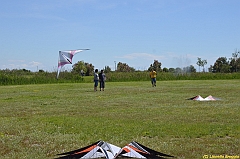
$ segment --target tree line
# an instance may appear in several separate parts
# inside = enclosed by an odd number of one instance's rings
[[[212,65],[208,68],[208,72],[217,73],[227,73],[240,72],[240,57],[239,59],[240,52],[236,48],[235,52],[232,53],[232,57],[228,59],[225,57],[220,57],[215,61],[213,65]],[[188,66],[181,68],[180,67],[174,68],[169,68],[163,67],[162,69],[162,63],[157,60],[154,60],[152,64],[151,63],[147,70],[143,70],[145,71],[149,71],[153,69],[158,72],[182,73],[194,73],[197,71],[196,70],[193,65]],[[72,68],[71,73],[76,74],[80,74],[86,76],[92,76],[94,71],[94,66],[93,64],[82,61],[78,61],[77,63],[73,64]],[[136,68],[131,67],[126,63],[120,62],[118,62],[114,72],[139,72],[139,70],[134,69]],[[198,56],[196,64],[199,66],[199,72],[207,72],[205,68],[207,61],[208,60],[204,59],[203,60],[199,57]],[[21,72],[30,73],[30,70],[23,69],[21,70],[17,70],[15,69],[11,71],[7,71],[7,69],[4,71],[11,72]],[[108,66],[106,66],[102,69],[107,73],[112,72],[111,68]],[[43,70],[39,70],[39,72],[46,72]]]
[[[239,59],[240,52],[236,49],[234,53],[232,53],[232,57],[228,59],[225,57],[219,57],[215,62],[215,63],[208,68],[208,72],[217,73],[227,73],[240,72],[240,57]],[[183,73],[192,73],[196,72],[196,70],[193,65],[188,66],[181,68],[180,67],[174,68],[169,68],[163,67],[162,69],[162,64],[158,60],[154,60],[152,64],[150,64],[150,65],[146,71],[151,71],[149,70],[153,69],[158,72],[162,72]],[[94,65],[90,63],[87,63],[83,61],[79,61],[73,65],[72,73],[73,72],[74,73],[84,72],[85,76],[89,76],[93,75],[94,67]],[[134,72],[139,71],[134,68],[129,66],[127,63],[119,62],[118,61],[116,69],[113,71],[118,72]],[[205,68],[207,61],[206,59],[202,59],[198,56],[196,64],[199,66],[199,72],[207,72]],[[102,69],[107,73],[112,71],[110,67],[106,66]]]

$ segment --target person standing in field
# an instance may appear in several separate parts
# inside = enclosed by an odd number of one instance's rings
[[[95,69],[94,76],[94,91],[97,91],[98,84],[99,80],[98,69]]]
[[[100,92],[101,90],[104,91],[105,85],[106,76],[103,69],[102,71],[101,69],[101,73],[99,75],[100,88]]]
[[[155,70],[154,72],[153,68],[150,73],[151,83],[152,83],[152,87],[156,87],[156,78],[157,74]]]

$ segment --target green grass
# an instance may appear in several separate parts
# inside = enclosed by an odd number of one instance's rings
[[[28,85],[0,86],[0,155],[2,159],[23,158],[34,158],[39,159],[56,157],[56,154],[80,148],[98,140],[102,140],[116,145],[122,147],[132,141],[136,141],[158,151],[175,156],[178,158],[201,158],[205,155],[239,155],[240,135],[240,115],[239,106],[240,100],[239,96],[240,84],[239,80],[185,80],[181,81],[158,81],[156,88],[151,87],[150,81],[136,82],[107,82],[105,92],[93,92],[93,83],[72,83]],[[222,99],[218,101],[204,102],[185,100],[199,94],[204,97],[211,95]]]

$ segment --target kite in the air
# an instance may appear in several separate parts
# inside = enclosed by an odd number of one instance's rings
[[[83,148],[82,148],[72,151],[64,153],[57,155],[64,155],[64,156],[56,158],[57,159],[81,159],[100,158],[112,159],[121,158],[134,158],[153,159],[164,159],[164,157],[173,157],[173,156],[161,153],[151,149],[138,143],[134,141],[122,148],[119,147],[108,143],[103,141],[99,141],[97,142],[92,144]]]
[[[59,51],[59,56],[58,65],[57,78],[58,78],[61,68],[66,64],[72,64],[72,59],[74,55],[85,50],[90,50],[88,49],[80,49],[76,50],[72,50],[64,51]]]
[[[196,96],[188,99],[188,100],[192,100],[201,101],[210,101],[221,100],[218,98],[216,98],[210,95],[208,97],[204,98],[199,95]]]

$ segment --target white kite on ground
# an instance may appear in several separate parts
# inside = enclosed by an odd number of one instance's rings
[[[76,50],[71,50],[63,51],[59,51],[58,67],[57,75],[57,79],[58,79],[59,74],[62,67],[66,64],[72,64],[72,59],[74,55],[80,52],[87,50],[90,50],[88,49],[80,49]]]
[[[121,158],[134,158],[153,159],[164,159],[164,157],[173,157],[173,156],[161,153],[151,149],[138,143],[134,141],[122,148],[119,147],[108,143],[103,141],[99,141],[97,142],[92,144],[83,148],[82,148],[72,151],[64,153],[57,155],[66,155],[55,159],[81,159],[100,158],[112,159]]]
[[[208,97],[204,98],[199,95],[196,96],[188,99],[188,100],[192,100],[201,101],[210,101],[221,100],[218,98],[216,98],[210,95]]]

